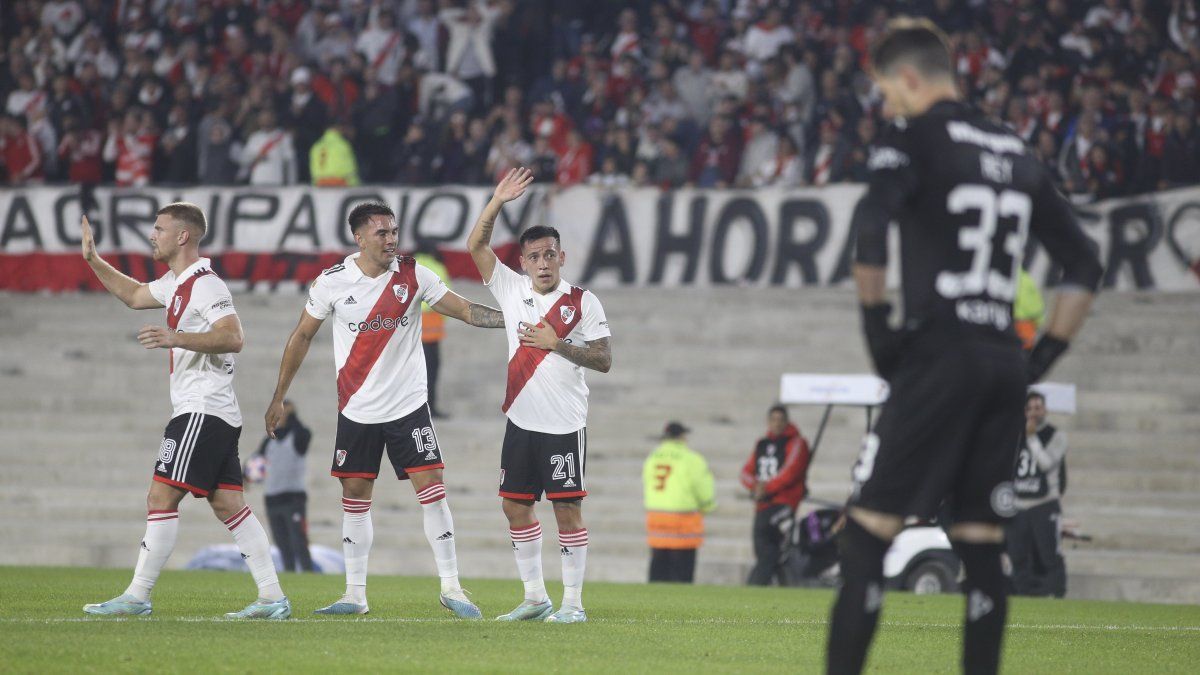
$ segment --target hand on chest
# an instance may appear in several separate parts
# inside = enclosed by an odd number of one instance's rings
[[[557,292],[541,295],[527,291],[516,306],[519,321],[535,325],[542,323],[549,325],[561,339],[572,342],[572,335],[581,323],[582,313],[578,295],[574,294]]]

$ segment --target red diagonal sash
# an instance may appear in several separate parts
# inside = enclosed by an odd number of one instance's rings
[[[395,48],[401,37],[400,31],[395,31],[392,36],[381,51],[376,56],[371,65],[371,67],[376,69],[380,68]]]
[[[178,285],[166,309],[168,328],[173,331],[177,330],[183,311],[188,307],[194,284],[199,278],[213,274],[210,269],[200,269],[183,282]],[[173,373],[174,362],[173,357],[173,349],[169,349],[170,372]]]
[[[286,132],[281,131],[267,141],[260,150],[252,162],[251,167],[252,171],[258,164],[265,160],[268,155],[286,136]]]
[[[344,363],[337,376],[338,403],[339,411],[343,410],[353,395],[361,388],[371,369],[396,330],[384,330],[382,324],[389,320],[398,328],[399,322],[417,295],[418,289],[414,260],[410,258],[399,258],[399,271],[392,274],[379,298],[365,320],[369,324],[377,318],[381,325],[378,329],[359,332]],[[407,293],[403,292],[403,286],[407,286]]]
[[[549,351],[520,344],[508,365],[507,388],[505,400],[501,411],[506,412],[534,374],[540,364],[550,353]],[[547,324],[552,327],[560,340],[565,338],[578,324],[582,319],[582,305],[583,289],[572,286],[570,292],[562,295],[538,325]]]

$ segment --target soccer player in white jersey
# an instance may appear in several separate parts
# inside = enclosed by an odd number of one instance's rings
[[[508,337],[508,369],[506,397],[502,408],[508,418],[502,449],[499,493],[508,522],[518,569],[525,586],[524,602],[497,620],[544,620],[548,622],[574,623],[587,621],[581,599],[588,540],[580,509],[585,490],[587,388],[583,368],[607,373],[611,367],[610,331],[602,306],[594,294],[563,281],[559,273],[566,260],[558,232],[553,227],[535,226],[520,235],[521,265],[528,276],[520,275],[499,261],[489,245],[495,221],[505,203],[521,196],[534,178],[529,170],[523,168],[510,171],[498,186],[468,239],[468,248],[486,284],[500,304]],[[541,569],[542,532],[533,507],[543,494],[551,501],[558,526],[564,594],[559,611],[555,612],[546,592]]]
[[[187,493],[207,499],[214,513],[228,527],[258,587],[258,598],[241,611],[227,614],[228,618],[288,619],[292,609],[280,586],[265,529],[244,501],[238,447],[242,418],[233,387],[234,355],[243,348],[243,332],[227,286],[212,272],[209,259],[199,257],[198,248],[208,225],[200,207],[179,201],[159,209],[150,238],[154,258],[171,269],[162,277],[145,285],[119,272],[99,256],[87,218],[82,219],[82,254],[106,289],[132,309],[166,308],[166,327],[144,325],[137,338],[146,349],[168,349],[173,413],[158,452],[147,501],[148,518],[133,579],[125,593],[104,603],[84,605],[85,613],[97,615],[147,615],[152,612],[150,594],[175,545],[178,531],[178,506]]]
[[[339,416],[331,473],[341,481],[343,492],[343,546],[346,563],[346,592],[340,600],[316,611],[322,614],[364,614],[369,611],[366,595],[368,556],[374,538],[370,510],[374,484],[385,448],[399,480],[409,479],[423,508],[424,531],[433,551],[441,583],[440,603],[461,618],[481,618],[480,610],[464,595],[458,576],[453,523],[443,482],[443,460],[427,402],[426,366],[420,339],[422,300],[438,312],[476,326],[498,328],[503,325],[500,311],[467,301],[449,290],[436,274],[409,257],[396,257],[398,230],[392,209],[376,202],[354,207],[347,222],[361,250],[325,271],[312,283],[307,303],[285,348],[274,398],[265,416],[268,435],[285,419],[283,400],[324,319],[333,316]]]

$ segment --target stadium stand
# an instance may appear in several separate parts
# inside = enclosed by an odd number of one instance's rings
[[[648,564],[641,505],[640,467],[668,416],[687,419],[716,476],[719,509],[706,520],[709,536],[698,558],[699,583],[742,583],[753,559],[748,531],[753,505],[739,497],[738,472],[749,446],[762,430],[762,410],[777,397],[781,372],[862,372],[866,366],[852,294],[846,289],[706,289],[606,290],[604,296],[615,337],[613,372],[588,377],[592,388],[588,461],[589,525],[595,545],[588,577],[601,580],[642,581]],[[0,564],[59,564],[130,567],[144,509],[141,503],[168,406],[165,356],[144,351],[132,337],[152,313],[130,314],[109,297],[90,295],[8,295],[0,305],[0,441],[6,470],[0,474]],[[1194,564],[1200,549],[1200,460],[1195,451],[1200,425],[1200,343],[1200,298],[1194,294],[1114,293],[1100,296],[1093,320],[1053,377],[1079,384],[1079,414],[1053,419],[1071,434],[1070,483],[1064,512],[1095,539],[1067,546],[1071,596],[1169,602],[1200,602]],[[453,418],[437,426],[447,459],[463,577],[510,577],[512,563],[495,492],[503,422],[498,409],[503,393],[502,335],[460,327],[449,331],[444,347],[453,365],[442,374],[442,395]],[[240,295],[236,299],[248,336],[235,385],[246,417],[243,458],[255,447],[276,374],[278,356],[300,310],[299,295]],[[339,489],[326,472],[334,425],[330,332],[324,329],[291,391],[314,431],[309,508],[312,542],[336,548],[340,537]],[[381,573],[433,574],[411,490],[384,478],[376,492],[376,541],[371,570]],[[863,431],[861,411],[836,410],[809,475],[813,496],[840,502],[850,489],[849,472]],[[225,541],[226,532],[189,499],[173,566],[179,568],[202,545]],[[813,432],[821,411],[796,408],[794,415],[807,433]],[[780,331],[774,318],[782,307],[795,316],[795,330]],[[485,302],[488,293],[478,286],[459,285],[468,296]],[[545,568],[556,576],[555,549],[549,547]],[[249,502],[261,510],[261,491],[251,489]]]
[[[973,101],[1014,128],[1058,175],[1065,189],[1082,200],[1151,191],[1200,182],[1200,133],[1195,128],[1200,52],[1196,0],[898,0],[864,3],[835,0],[679,0],[604,2],[549,0],[130,0],[15,0],[0,7],[0,31],[7,49],[0,56],[0,101],[4,108],[0,158],[6,185],[62,181],[127,185],[309,182],[312,145],[331,128],[351,139],[362,183],[487,184],[514,164],[534,165],[542,179],[564,185],[813,185],[862,179],[869,147],[880,127],[880,103],[863,71],[866,47],[891,14],[927,15],[952,35],[962,89]]]
[[[15,0],[0,3],[0,184],[12,194],[42,183],[132,186],[312,183],[315,144],[328,133],[348,138],[356,170],[341,181],[394,185],[488,184],[513,165],[532,165],[543,182],[608,186],[791,187],[860,181],[883,115],[864,70],[866,47],[892,14],[928,15],[953,36],[962,91],[1025,138],[1078,202],[1199,184],[1200,18],[1196,0],[890,0],[676,0],[612,2],[561,0]],[[740,583],[750,565],[750,502],[738,500],[737,472],[786,371],[863,372],[866,368],[854,302],[846,289],[623,289],[603,293],[615,334],[613,373],[592,377],[589,525],[596,544],[588,579],[642,580],[647,564],[638,474],[664,418],[686,419],[717,477],[719,502],[697,570],[700,582]],[[0,564],[58,564],[129,567],[143,512],[140,498],[169,408],[163,355],[145,354],[133,338],[139,325],[158,318],[126,312],[107,296],[0,295],[0,542]],[[1120,292],[1101,296],[1094,318],[1055,376],[1080,386],[1080,414],[1056,420],[1073,438],[1066,512],[1095,539],[1067,550],[1072,596],[1200,603],[1194,563],[1200,550],[1200,460],[1196,452],[1200,421],[1200,300],[1196,294]],[[454,419],[438,426],[448,459],[464,577],[510,576],[512,565],[496,495],[503,373],[501,336],[459,328],[448,333],[441,395]],[[242,458],[255,446],[283,344],[300,310],[300,295],[238,295],[248,344],[236,383],[246,417]],[[338,491],[321,458],[332,446],[334,390],[327,329],[292,390],[316,433],[310,472],[312,540],[336,547],[339,537]],[[378,489],[373,572],[432,573],[408,485]],[[814,496],[842,500],[862,427],[858,413],[835,412],[809,479]],[[201,546],[227,539],[214,519],[187,518],[172,565],[178,568]],[[797,330],[779,330],[780,308],[794,316]],[[814,427],[817,413],[797,411],[801,426]],[[481,288],[464,285],[468,296],[489,302]]]

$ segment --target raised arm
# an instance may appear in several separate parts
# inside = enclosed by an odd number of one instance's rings
[[[443,315],[458,319],[470,325],[487,328],[503,328],[503,314],[498,310],[488,306],[470,302],[452,291],[448,291],[438,302],[431,306],[434,310]]]
[[[81,223],[82,233],[81,249],[83,257],[106,289],[130,308],[137,309],[147,309],[164,307],[152,295],[147,284],[142,283],[118,271],[98,254],[88,219],[84,216]]]
[[[513,169],[499,182],[492,198],[485,207],[475,224],[467,240],[468,249],[485,283],[491,280],[498,260],[491,247],[491,239],[496,219],[505,203],[519,198],[533,181],[532,171],[523,168]]]
[[[265,415],[265,427],[269,437],[275,438],[275,429],[286,419],[283,403],[295,375],[298,371],[309,350],[312,341],[323,322],[309,314],[306,310],[302,310],[300,320],[287,341],[281,362],[276,388],[271,402]]]

